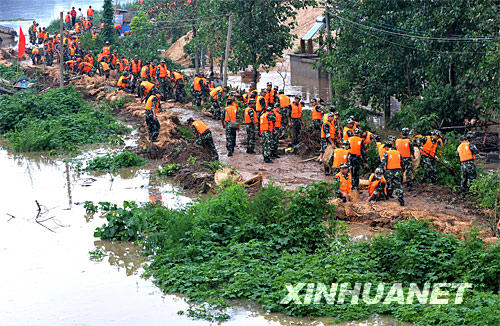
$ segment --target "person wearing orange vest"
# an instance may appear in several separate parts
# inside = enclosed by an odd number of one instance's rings
[[[107,78],[105,79],[108,80],[110,75],[110,68],[107,62],[103,60],[99,64],[99,68],[101,76],[103,75]]]
[[[200,145],[204,147],[209,149],[211,153],[211,157],[212,161],[218,161],[219,159],[218,153],[215,147],[213,140],[212,134],[209,128],[206,124],[199,120],[195,120],[191,118],[187,119],[187,123],[191,128],[193,132],[193,136],[195,139],[195,144]]]
[[[474,161],[476,157],[479,153],[478,149],[472,144],[468,141],[466,136],[461,136],[461,142],[458,147],[457,150],[459,156],[461,171],[461,181],[460,192],[464,195],[468,192],[469,188],[469,182],[471,182],[475,179],[477,174],[476,167]]]
[[[40,27],[37,33],[37,42],[38,44],[42,44],[44,40],[44,34],[42,28]]]
[[[159,87],[160,91],[163,95],[163,98],[166,100],[173,98],[171,74],[167,67],[166,63],[164,59],[162,59],[159,64],[156,68],[156,72],[155,74],[157,79],[159,83]]]
[[[339,171],[340,173],[340,164],[345,163],[349,166],[350,166],[350,152],[349,154],[350,147],[350,143],[347,139],[346,141],[342,142],[341,147],[336,148],[328,163],[329,171],[328,170],[329,173],[331,168],[331,173],[334,177]]]
[[[373,143],[376,144],[376,136],[372,133],[369,131],[364,131],[361,133],[361,137],[364,138],[365,142],[365,145],[369,145]]]
[[[93,20],[94,15],[94,11],[90,5],[89,8],[87,10],[87,19],[92,22]]]
[[[149,137],[150,142],[156,142],[159,134],[160,129],[160,125],[157,114],[160,112],[162,112],[160,100],[161,100],[161,95],[158,91],[155,95],[150,95],[146,102],[145,111],[145,118],[148,129]]]
[[[31,55],[31,60],[32,58],[33,65],[39,64],[41,61],[41,56],[39,48],[35,47],[36,48],[33,48]]]
[[[233,99],[227,99],[224,117],[222,120],[222,127],[225,128],[226,142],[226,148],[228,152],[227,156],[232,156],[233,154],[236,142],[236,133],[239,129],[239,125],[237,119],[237,107],[233,105]]]
[[[158,63],[156,59],[149,63],[149,65],[150,81],[154,82],[155,80],[156,72],[156,68]]]
[[[282,115],[282,134],[285,134],[284,135],[288,133],[289,120],[291,105],[291,101],[289,97],[285,94],[284,95],[284,90],[280,90],[278,95],[277,96],[277,101],[279,102],[280,106],[280,111]]]
[[[383,174],[383,169],[377,168],[374,173],[371,174],[369,178],[368,192],[369,198],[366,200],[369,202],[378,201],[387,199],[387,182]]]
[[[399,202],[401,206],[405,206],[403,188],[402,184],[403,180],[402,168],[401,164],[402,158],[399,152],[393,148],[393,143],[389,141],[384,144],[386,150],[379,167],[385,171],[384,175],[387,181],[387,194],[390,199],[394,191]]]
[[[354,120],[353,120],[349,118],[346,123],[346,125],[343,129],[343,136],[342,140],[346,140],[350,137],[354,135]]]
[[[407,128],[403,128],[401,133],[402,137],[397,139],[395,143],[396,149],[401,154],[402,160],[402,171],[404,175],[406,172],[406,182],[409,191],[413,191],[413,177],[412,160],[414,157],[414,148],[409,138],[409,134],[410,130]]]
[[[199,74],[196,74],[191,87],[191,91],[194,97],[194,105],[200,107],[201,107],[202,103],[202,92],[205,86],[204,81],[201,76],[203,75]]]
[[[320,155],[318,159],[319,163],[323,161],[323,156],[329,144],[335,149],[334,137],[335,137],[334,131],[335,131],[332,123],[334,118],[334,114],[330,112],[327,115],[328,118],[326,122],[323,123],[320,129],[321,130],[320,135]],[[329,175],[330,171],[329,170],[329,165],[325,169],[325,175]]]
[[[84,56],[84,61],[90,63],[92,66],[94,63],[94,58],[92,54],[92,51],[88,51],[90,52]]]
[[[29,28],[28,30],[29,34],[29,39],[31,44],[35,44],[36,42],[37,29],[37,25],[36,21],[33,21],[33,23]]]
[[[149,94],[155,94],[153,93],[157,90],[154,89],[155,84],[150,82],[146,80],[145,80],[141,82],[138,87],[138,97],[142,98],[141,99],[141,102],[143,102]]]
[[[95,71],[95,70],[94,66],[90,63],[86,61],[82,61],[84,62],[81,62],[81,65],[79,73],[81,74],[85,74],[85,73],[91,77],[94,75]]]
[[[265,112],[267,105],[265,98],[265,94],[263,91],[265,90],[262,90],[260,95],[256,95],[255,99],[256,101],[256,112],[258,116],[259,119],[260,117],[260,115]],[[253,96],[253,95],[254,94],[250,95]]]
[[[276,101],[278,93],[276,92],[277,91],[272,89],[272,83],[270,82],[268,82],[266,86],[266,103],[272,106],[273,108]]]
[[[266,111],[261,114],[259,119],[260,125],[260,129],[259,131],[262,138],[262,152],[265,163],[273,163],[272,158],[272,147],[274,128],[274,123],[276,122],[276,118],[273,112],[271,107],[266,107]]]
[[[174,90],[175,100],[180,103],[184,103],[183,99],[186,95],[185,86],[185,79],[183,75],[178,71],[175,71],[172,73],[174,85]]]
[[[125,72],[119,79],[117,83],[117,86],[121,89],[127,92],[131,92],[130,81],[128,72]]]
[[[349,160],[351,165],[351,169],[353,181],[353,189],[358,189],[359,183],[360,170],[363,165],[366,167],[366,151],[364,143],[364,139],[360,137],[360,131],[357,127],[354,131],[354,135],[348,138],[350,145],[350,154]]]
[[[220,120],[222,115],[221,108],[221,102],[223,98],[225,93],[227,93],[228,89],[227,87],[223,88],[222,86],[218,86],[211,90],[209,94],[210,96],[210,100],[211,104],[210,111],[212,113],[212,117],[217,120]]]
[[[278,154],[279,140],[282,135],[281,133],[282,123],[282,115],[280,112],[280,106],[277,102],[272,110],[273,114],[274,113],[276,121],[275,121],[274,125],[274,129],[271,153],[271,157],[274,158],[281,158]],[[273,106],[271,103],[268,107],[272,108]]]
[[[109,56],[111,52],[111,49],[109,45],[109,42],[107,41],[105,46],[103,47],[102,52],[105,55]]]
[[[256,130],[258,127],[258,121],[257,114],[255,108],[256,103],[254,99],[250,99],[248,102],[248,106],[244,112],[244,121],[246,128],[246,132],[247,136],[246,141],[246,149],[247,147],[246,153],[251,154],[257,154],[254,150],[256,139]]]
[[[149,71],[149,65],[147,64],[143,66],[142,67],[140,73],[140,77],[141,81],[151,81]]]
[[[437,183],[437,178],[436,161],[440,160],[437,156],[437,152],[438,140],[439,137],[436,131],[432,131],[430,136],[420,137],[422,138],[417,139],[417,144],[419,144],[424,170],[424,174],[422,182],[425,182],[429,179],[433,185]]]
[[[296,95],[294,100],[291,104],[290,117],[289,125],[292,129],[292,146],[298,145],[300,141],[300,136],[302,124],[303,123],[302,118],[302,110],[303,104],[301,101],[301,95]]]
[[[323,108],[319,103],[317,99],[313,99],[311,104],[313,107],[312,111],[311,118],[313,125],[314,130],[316,130],[320,131],[322,127],[323,123],[322,118],[323,120],[323,114],[325,113]],[[332,138],[335,138],[335,134],[332,129]],[[332,121],[333,119],[333,113],[332,115]]]
[[[43,50],[45,58],[45,64],[48,66],[52,66],[53,60],[53,54],[52,47],[49,41],[50,40],[45,40],[43,44]]]
[[[340,163],[340,172],[337,173],[334,177],[334,179],[337,179],[339,183],[339,189],[337,192],[337,196],[342,199],[343,202],[346,202],[352,190],[352,177],[347,164],[346,163],[342,163],[341,165]]]

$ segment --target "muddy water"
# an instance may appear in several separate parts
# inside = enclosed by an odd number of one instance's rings
[[[0,148],[0,179],[2,183],[0,202],[0,277],[3,281],[0,293],[0,325],[139,325],[209,325],[206,321],[192,320],[176,312],[190,308],[181,297],[163,294],[152,282],[141,278],[144,262],[139,249],[132,244],[97,240],[93,235],[94,229],[105,221],[98,215],[86,215],[82,203],[87,200],[120,203],[124,200],[146,202],[151,194],[161,194],[163,204],[173,208],[180,207],[190,201],[188,197],[181,196],[173,186],[156,181],[148,169],[125,169],[114,175],[78,173],[62,160],[54,160],[44,155],[16,156]],[[322,325],[332,323],[329,319],[308,319],[294,318],[260,311],[257,306],[245,302],[236,304],[228,311],[232,317],[225,325]],[[364,322],[349,323],[353,325],[384,325],[393,323],[391,319],[377,317]],[[99,249],[106,254],[100,258],[91,258],[89,251]],[[99,149],[88,152],[86,156],[102,154],[106,150]],[[40,215],[35,201],[39,202],[42,210]]]

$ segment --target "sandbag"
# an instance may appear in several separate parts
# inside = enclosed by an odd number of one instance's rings
[[[328,163],[334,152],[334,148],[335,149],[330,143],[325,150],[325,152],[323,156],[323,165],[326,166],[328,165]]]
[[[237,183],[242,182],[244,181],[240,174],[237,173],[234,169],[227,167],[226,168],[219,170],[217,170],[214,176],[214,180],[216,185],[220,185],[222,183],[227,180]]]

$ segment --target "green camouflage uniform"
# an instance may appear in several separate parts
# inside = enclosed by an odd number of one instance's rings
[[[262,150],[263,156],[265,160],[271,160],[272,156],[273,133],[274,132],[268,131],[264,131],[261,133],[262,139]],[[269,121],[275,122],[276,121],[274,113],[269,113],[267,117]]]
[[[182,103],[184,102],[184,98],[186,95],[184,80],[180,79],[175,83],[175,87],[174,91],[175,95],[175,99],[177,102]]]
[[[403,176],[402,169],[386,169],[387,162],[388,158],[388,154],[384,152],[384,155],[382,159],[379,167],[385,170],[384,176],[385,176],[387,183],[387,193],[388,197],[392,197],[393,191],[400,202],[400,203],[404,203],[404,195],[402,181],[403,183]]]
[[[436,184],[437,182],[437,176],[436,161],[437,151],[434,157],[434,158],[429,157],[424,154],[422,154],[422,160],[424,171],[424,175],[422,181],[423,182],[424,182],[428,179],[430,180],[432,184]],[[421,137],[423,138],[418,139],[422,146],[426,143],[427,139],[426,137]],[[437,140],[433,140],[431,136],[431,140],[433,144],[437,144]]]
[[[217,95],[217,99],[215,99],[211,97],[210,100],[211,104],[210,111],[212,113],[212,117],[217,120],[220,120],[223,112],[221,109],[220,101],[219,99],[221,96],[221,92],[218,92]]]
[[[218,153],[215,147],[213,140],[212,134],[210,130],[206,130],[203,134],[199,135],[195,127],[191,126],[194,135],[198,135],[196,139],[195,144],[200,145],[204,147],[209,149],[211,153],[211,159],[214,161],[218,161],[219,159]]]
[[[173,97],[172,94],[172,87],[171,80],[168,76],[166,77],[161,77],[159,76],[160,72],[160,65],[157,66],[156,71],[156,78],[159,82],[159,88],[162,95],[164,99],[170,99]],[[166,64],[163,68],[167,69]]]
[[[282,115],[282,127],[280,128],[281,136],[280,138],[286,138],[288,135],[289,122],[291,111],[290,113],[291,107],[289,106],[281,108],[280,107],[280,111]]]
[[[237,128],[230,127],[228,123],[226,123],[225,131],[226,141],[226,149],[228,150],[228,154],[232,154],[234,152],[234,148],[236,143],[236,134]]]
[[[254,122],[253,122],[246,124],[246,131],[247,135],[246,142],[247,153],[250,152],[254,152],[255,145],[256,139],[256,130]],[[249,110],[248,113],[249,116],[252,122],[255,118],[255,114],[254,110]]]
[[[300,142],[301,128],[302,122],[302,118],[291,118],[292,128],[292,145],[298,145]]]
[[[149,139],[152,143],[156,141],[159,134],[160,128],[160,124],[158,118],[155,119],[155,116],[152,110],[146,110],[145,112],[145,116],[147,127],[148,127]],[[154,100],[153,103],[155,105]]]
[[[468,192],[469,187],[469,183],[471,182],[476,178],[477,174],[476,167],[474,163],[474,160],[468,160],[470,161],[465,161],[460,163],[461,169],[461,183],[460,190],[462,194],[464,194]],[[478,149],[472,144],[469,143],[469,147],[471,151],[473,154],[478,155],[479,153]]]

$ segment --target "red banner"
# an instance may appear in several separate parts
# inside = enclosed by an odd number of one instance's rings
[[[26,51],[25,44],[26,44],[25,35],[24,36],[21,26],[20,29],[19,39],[18,52],[18,57],[21,58]]]

